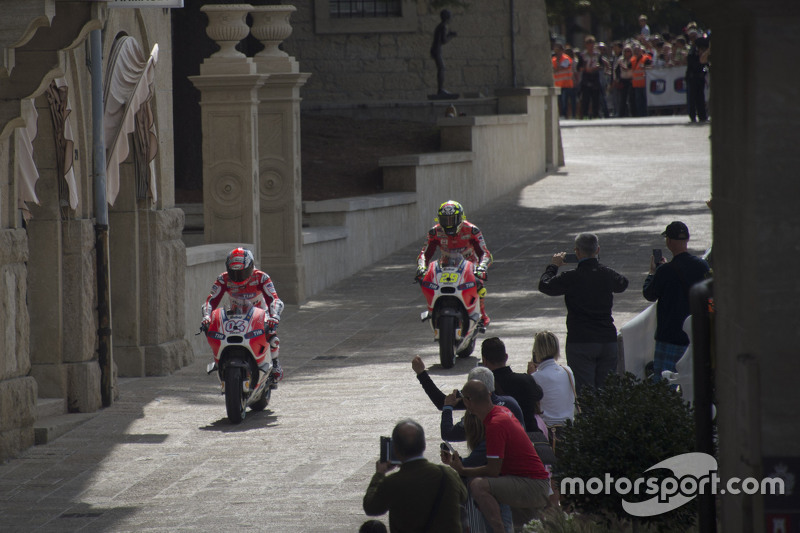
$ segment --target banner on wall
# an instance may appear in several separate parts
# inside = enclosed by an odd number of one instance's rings
[[[646,71],[647,92],[647,107],[672,106],[686,105],[686,83],[684,78],[686,67],[680,66],[681,67],[657,68],[651,69]],[[708,100],[709,94],[709,77],[707,74],[707,81],[705,89],[706,100]]]

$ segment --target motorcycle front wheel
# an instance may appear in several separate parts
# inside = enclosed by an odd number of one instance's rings
[[[233,424],[238,424],[244,419],[246,408],[246,399],[243,393],[243,379],[241,369],[236,367],[228,367],[225,371],[225,395],[226,409],[229,421]]]
[[[456,317],[448,316],[444,316],[439,319],[439,352],[441,365],[445,368],[452,368],[455,363],[455,359],[456,355],[455,350],[456,349],[455,342],[457,323]]]
[[[250,406],[253,411],[260,411],[266,408],[269,402],[271,395],[271,390],[268,384],[263,392],[261,398]]]

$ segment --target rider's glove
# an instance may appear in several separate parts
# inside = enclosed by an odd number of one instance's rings
[[[427,271],[427,267],[419,265],[417,268],[416,275],[416,279],[421,281],[424,277]]]
[[[270,317],[266,320],[265,325],[267,329],[267,330],[271,331],[276,329],[279,323],[279,319],[276,317]]]
[[[207,331],[209,327],[211,321],[210,317],[206,316],[204,316],[201,323],[200,329],[203,331]]]
[[[482,281],[486,281],[487,280],[487,276],[486,267],[482,266],[478,266],[475,271],[475,276]]]

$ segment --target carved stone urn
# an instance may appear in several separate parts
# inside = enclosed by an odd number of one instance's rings
[[[287,53],[278,48],[281,42],[290,36],[292,32],[292,27],[289,20],[292,12],[296,11],[296,7],[292,5],[266,5],[252,7],[250,11],[253,18],[252,33],[266,48],[254,57],[288,57]]]
[[[255,8],[249,4],[231,4],[227,5],[215,4],[209,4],[201,7],[201,11],[205,12],[210,22],[206,28],[206,34],[220,46],[220,50],[211,55],[212,58],[244,58],[246,55],[236,50],[235,46],[250,33],[250,29],[246,23],[246,15]]]

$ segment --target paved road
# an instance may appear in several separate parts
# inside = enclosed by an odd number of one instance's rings
[[[4,531],[181,531],[354,532],[365,519],[360,503],[377,459],[379,435],[388,434],[398,419],[412,416],[427,429],[429,458],[437,457],[439,416],[419,386],[410,367],[410,358],[418,352],[431,367],[434,380],[445,389],[459,387],[477,358],[462,359],[449,371],[437,367],[438,356],[429,326],[418,322],[423,300],[412,280],[417,246],[409,247],[340,283],[303,306],[288,306],[280,329],[286,377],[266,411],[250,414],[240,426],[229,426],[215,379],[204,373],[206,357],[169,377],[120,380],[120,399],[79,428],[0,467],[0,528]],[[705,205],[710,189],[709,126],[688,126],[682,117],[627,121],[564,122],[563,138],[567,167],[467,216],[482,228],[496,260],[490,272],[487,307],[493,321],[488,333],[505,339],[513,369],[524,371],[535,331],[544,327],[556,331],[563,343],[565,331],[563,299],[544,296],[535,290],[538,278],[553,252],[570,250],[575,233],[586,230],[600,234],[602,260],[628,276],[632,287],[616,299],[615,320],[620,326],[646,306],[640,291],[652,247],[664,247],[659,233],[673,218],[687,221],[693,236],[691,247],[698,252],[711,244],[711,216]]]

